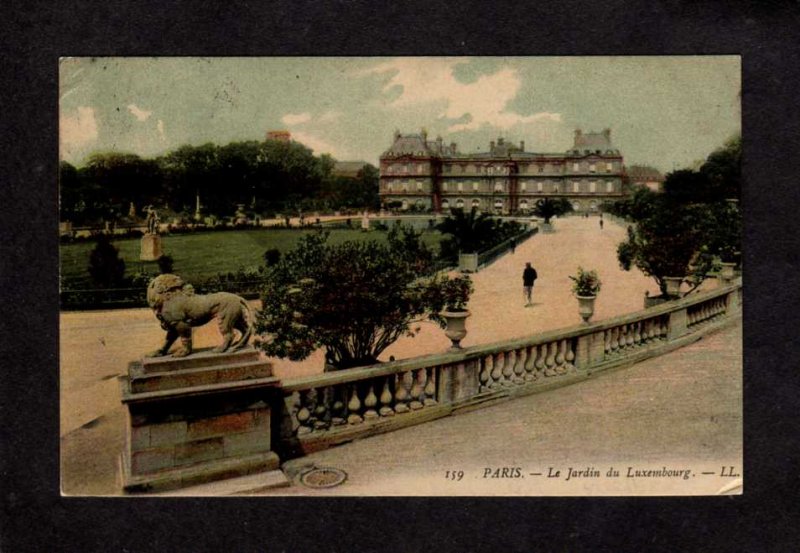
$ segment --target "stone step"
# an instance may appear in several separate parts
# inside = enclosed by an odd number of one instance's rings
[[[233,352],[215,353],[208,349],[197,351],[186,357],[178,358],[166,356],[162,357],[144,358],[139,362],[144,373],[158,373],[203,367],[242,363],[261,360],[260,352],[252,347],[247,348]]]
[[[230,364],[146,373],[140,367],[132,366],[129,371],[130,381],[130,392],[135,393],[141,393],[209,385],[227,382],[241,381],[271,377],[273,373],[271,363],[260,360]]]
[[[251,495],[278,488],[289,487],[291,483],[284,473],[279,469],[265,472],[233,478],[189,487],[181,489],[152,494],[159,496],[182,496],[205,497],[239,495]]]

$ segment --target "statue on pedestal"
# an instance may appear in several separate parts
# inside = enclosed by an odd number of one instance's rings
[[[160,322],[163,329],[167,332],[165,341],[161,348],[151,353],[148,357],[166,356],[172,344],[180,337],[182,346],[174,353],[172,357],[184,357],[192,353],[192,327],[205,325],[216,317],[223,337],[223,343],[212,351],[218,353],[238,350],[246,346],[252,335],[254,318],[250,309],[245,300],[239,296],[231,293],[221,292],[204,295],[194,293],[193,287],[175,274],[162,274],[151,280],[147,290],[147,302]],[[241,336],[234,342],[234,330],[238,330]]]
[[[158,215],[156,211],[152,205],[148,205],[145,209],[147,215],[146,219],[147,229],[147,234],[158,234],[159,224],[159,219]]]

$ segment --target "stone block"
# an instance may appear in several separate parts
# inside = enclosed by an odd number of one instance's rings
[[[138,474],[149,473],[173,467],[175,464],[175,452],[173,447],[165,447],[161,448],[153,448],[140,451],[131,452],[131,470],[133,474]]]
[[[150,442],[151,446],[174,445],[185,442],[187,438],[187,424],[184,420],[183,422],[174,422],[159,424],[155,424],[148,427],[150,430]]]
[[[269,427],[263,427],[251,432],[236,434],[224,437],[224,456],[229,457],[252,454],[262,452],[266,452],[270,450],[270,431]]]
[[[141,244],[140,259],[144,261],[154,261],[159,259],[163,254],[162,244],[160,235],[155,234],[145,234],[141,240]]]
[[[242,411],[244,412],[235,413],[202,419],[189,423],[187,436],[191,440],[236,433],[247,432],[253,429],[256,424],[254,417],[254,411]]]
[[[202,462],[222,458],[224,453],[223,442],[223,438],[220,437],[193,441],[176,446],[175,449],[174,461],[175,465],[181,465]]]

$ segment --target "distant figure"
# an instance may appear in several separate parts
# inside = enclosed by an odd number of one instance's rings
[[[600,228],[602,231],[604,224],[604,220],[603,222],[602,216],[599,222]]]
[[[532,304],[532,291],[535,281],[538,277],[536,270],[532,266],[530,262],[527,262],[523,274],[523,286],[524,296],[526,300],[526,307],[531,306]]]
[[[515,251],[516,243],[516,241],[513,237],[510,242],[510,248],[512,255]]]

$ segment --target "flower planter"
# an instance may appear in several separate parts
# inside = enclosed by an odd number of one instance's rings
[[[663,277],[666,285],[666,295],[673,297],[678,297],[680,294],[680,287],[685,277]]]
[[[737,263],[729,262],[721,262],[721,269],[719,275],[719,277],[723,282],[728,283],[732,281],[735,275],[734,270]]]
[[[577,297],[579,304],[579,313],[585,324],[588,324],[590,319],[594,312],[594,304],[597,296],[582,296],[578,295]]]
[[[440,313],[445,319],[447,324],[445,334],[451,341],[452,343],[451,349],[461,349],[460,341],[467,335],[466,326],[466,320],[471,314],[468,310],[460,311],[448,311],[446,310]]]

